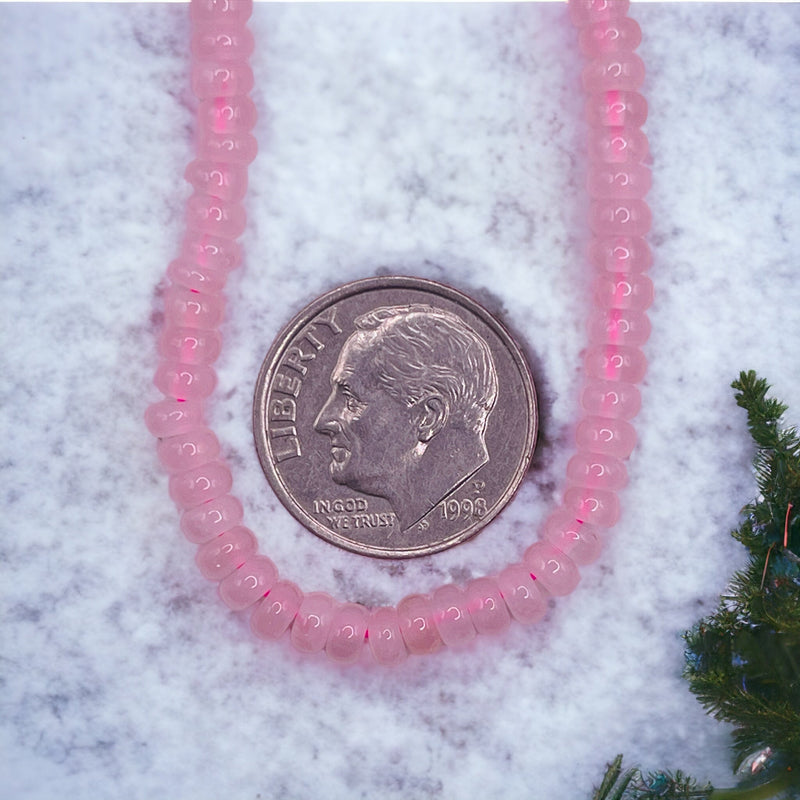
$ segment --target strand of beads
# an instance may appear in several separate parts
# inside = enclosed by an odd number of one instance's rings
[[[526,550],[522,562],[510,565],[495,576],[474,579],[463,588],[446,584],[428,595],[412,594],[393,607],[370,609],[355,603],[340,604],[324,592],[303,593],[294,583],[280,579],[273,561],[257,553],[256,537],[242,525],[243,506],[231,493],[232,473],[219,457],[219,443],[203,419],[203,403],[216,386],[213,364],[222,346],[218,328],[225,308],[221,293],[228,273],[241,259],[236,239],[246,226],[242,200],[247,186],[247,166],[255,156],[255,109],[248,96],[253,80],[247,61],[254,43],[246,27],[253,0],[192,0],[192,84],[198,98],[198,159],[188,166],[185,176],[196,190],[187,207],[187,232],[179,258],[167,268],[171,285],[165,295],[165,328],[158,346],[162,359],[154,380],[166,398],[147,409],[146,423],[158,440],[158,456],[170,474],[170,494],[182,511],[181,528],[189,540],[199,545],[196,559],[203,576],[219,582],[220,597],[234,611],[252,608],[251,627],[260,638],[277,639],[288,631],[294,648],[306,653],[324,651],[334,661],[351,664],[360,658],[366,642],[377,664],[396,665],[409,656],[465,644],[479,634],[496,634],[506,629],[513,618],[526,625],[544,616],[547,596],[568,594],[579,582],[578,566],[595,560],[600,550],[600,532],[614,524],[620,511],[616,493],[627,481],[624,463],[636,440],[629,420],[640,408],[636,383],[644,375],[645,361],[639,347],[648,337],[649,324],[643,312],[652,298],[652,284],[641,274],[651,261],[643,235],[649,227],[649,212],[642,199],[649,186],[649,171],[640,164],[648,146],[639,129],[646,115],[646,102],[636,91],[644,77],[641,61],[632,53],[641,38],[637,24],[626,17],[629,0],[570,0],[570,11],[581,32],[581,47],[590,60],[584,72],[590,134],[591,261],[598,270],[582,404],[587,416],[577,426],[577,452],[566,469],[569,484],[560,507],[544,524],[541,540]]]

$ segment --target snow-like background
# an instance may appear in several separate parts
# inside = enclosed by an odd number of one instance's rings
[[[650,363],[622,520],[575,594],[557,603],[542,623],[386,671],[363,663],[346,670],[251,637],[245,616],[228,613],[193,564],[141,415],[158,394],[151,384],[164,267],[177,254],[188,187],[180,178],[192,152],[192,99],[186,84],[187,8],[180,5],[1,5],[4,87],[0,200],[2,219],[2,438],[0,796],[5,800],[109,798],[466,799],[584,800],[617,751],[648,768],[681,768],[722,785],[731,782],[727,729],[707,718],[682,681],[682,631],[710,609],[744,554],[727,534],[754,491],[744,414],[735,406],[729,384],[742,368],[757,368],[800,421],[800,157],[798,153],[800,4],[660,3],[640,6],[653,169],[654,333],[646,348]],[[576,411],[586,299],[583,124],[576,37],[560,4],[288,4],[258,4],[253,19],[260,154],[252,169],[245,266],[232,276],[214,423],[261,546],[291,580],[349,599],[380,602],[494,570],[519,557],[561,490]],[[472,542],[428,559],[392,564],[340,551],[306,532],[277,504],[262,475],[251,441],[250,406],[257,369],[276,331],[309,300],[338,284],[386,268],[448,282],[485,303],[517,333],[532,357],[544,422],[533,471],[507,512]]]

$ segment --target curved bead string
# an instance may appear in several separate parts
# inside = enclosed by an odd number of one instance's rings
[[[324,651],[334,662],[357,662],[366,642],[376,663],[395,666],[408,656],[467,643],[478,634],[498,634],[515,621],[529,625],[544,616],[548,595],[567,595],[579,582],[578,566],[592,562],[599,554],[603,532],[619,519],[618,491],[627,483],[626,460],[637,438],[630,422],[641,406],[637,384],[643,377],[647,364],[640,348],[651,331],[645,311],[653,299],[652,283],[643,273],[651,265],[651,253],[643,237],[650,227],[650,212],[643,198],[650,187],[650,172],[642,163],[649,149],[641,127],[647,115],[647,103],[638,91],[644,79],[644,66],[634,51],[642,38],[637,23],[626,16],[629,0],[570,0],[569,9],[587,62],[582,77],[587,99],[591,244],[588,257],[596,273],[581,403],[585,415],[576,428],[576,452],[567,465],[567,486],[560,505],[543,524],[540,540],[496,576],[476,578],[463,587],[447,584],[428,594],[409,595],[393,607],[370,609],[356,603],[339,603],[323,592],[303,593],[294,583],[281,579],[271,559],[258,553],[255,535],[243,525],[242,504],[231,494],[232,474],[221,458],[218,439],[204,422],[203,406],[217,384],[212,365],[222,348],[219,328],[224,310],[223,288],[228,274],[242,259],[236,239],[244,230],[247,169],[258,148],[251,134],[257,115],[249,96],[254,77],[248,63],[254,40],[246,26],[253,0],[192,0],[192,87],[200,102],[197,113],[197,159],[188,166],[185,176],[195,190],[187,205],[187,229],[179,256],[166,270],[171,284],[165,295],[165,326],[158,345],[161,358],[154,381],[166,398],[148,407],[145,421],[158,440],[158,457],[169,472],[169,494],[182,511],[181,528],[188,539],[199,546],[196,561],[204,577],[218,582],[221,599],[234,611],[252,608],[251,627],[260,638],[275,639],[290,631],[291,644],[302,653]]]

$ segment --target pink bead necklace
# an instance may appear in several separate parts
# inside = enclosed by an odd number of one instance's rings
[[[254,84],[248,61],[254,40],[246,26],[253,0],[192,0],[192,87],[200,102],[197,114],[198,156],[185,173],[195,192],[188,202],[186,234],[179,257],[168,266],[164,325],[155,384],[166,397],[147,408],[146,424],[158,441],[158,457],[170,473],[169,492],[182,512],[181,528],[188,539],[199,546],[196,561],[204,577],[218,582],[221,599],[234,611],[251,610],[250,625],[257,636],[276,640],[288,631],[294,648],[305,653],[324,651],[333,661],[353,664],[367,647],[377,664],[396,665],[408,656],[464,644],[479,634],[499,634],[514,620],[529,625],[544,616],[548,595],[567,595],[579,582],[578,568],[598,558],[603,531],[615,524],[620,514],[617,493],[628,481],[624,461],[634,448],[636,433],[629,420],[637,414],[646,362],[641,349],[651,330],[645,311],[653,299],[652,283],[643,273],[651,264],[651,254],[643,235],[650,229],[650,211],[643,199],[650,186],[650,171],[642,163],[648,152],[647,139],[640,129],[647,115],[647,102],[637,91],[644,79],[644,65],[634,51],[642,38],[638,24],[627,16],[629,0],[569,0],[569,8],[587,63],[583,72],[589,126],[590,262],[596,274],[581,404],[585,413],[576,430],[577,451],[567,465],[567,486],[560,505],[543,524],[540,537],[517,562],[494,576],[474,579],[462,587],[448,583],[429,594],[408,595],[394,607],[367,608],[356,603],[340,603],[324,592],[305,592],[280,576],[271,559],[258,553],[255,535],[243,525],[243,506],[231,493],[232,473],[221,459],[219,441],[204,421],[204,404],[217,384],[212,364],[220,354],[225,280],[242,256],[236,239],[245,229],[244,199],[248,164],[256,157],[255,108],[248,95]]]

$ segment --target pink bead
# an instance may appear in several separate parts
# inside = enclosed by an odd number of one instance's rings
[[[479,634],[497,634],[506,630],[510,624],[510,614],[499,587],[496,579],[488,577],[481,577],[468,582],[465,591],[469,611],[473,624]]]
[[[247,167],[244,165],[198,159],[188,164],[183,177],[199,192],[215,196],[230,202],[239,202],[244,198],[248,184]]]
[[[588,325],[589,341],[593,344],[610,344],[634,346],[640,346],[646,342],[651,332],[651,325],[649,319],[645,313],[635,309],[604,308],[594,311],[590,316]]]
[[[197,292],[178,286],[172,286],[166,291],[164,296],[165,314],[167,323],[179,327],[210,329],[216,328],[222,320],[224,313],[224,298],[220,295],[211,295]]]
[[[581,397],[581,405],[588,414],[611,418],[631,419],[639,412],[641,405],[641,394],[635,385],[623,382],[609,382],[601,380],[591,380],[585,385]]]
[[[250,17],[253,5],[252,0],[193,0],[190,6],[191,19],[194,25],[204,25],[209,24],[231,26],[242,26]]]
[[[567,488],[564,495],[564,505],[567,510],[575,514],[577,520],[602,527],[611,527],[618,521],[620,514],[619,500],[615,493],[607,490],[576,487]]]
[[[637,162],[629,162],[620,164],[598,164],[590,167],[587,180],[587,189],[591,198],[608,198],[639,199],[644,198],[651,188],[651,173],[648,168]]]
[[[197,116],[199,126],[219,134],[251,131],[255,126],[257,119],[257,112],[253,101],[245,94],[232,97],[215,97],[201,101],[198,109]]]
[[[251,628],[255,635],[264,639],[279,639],[292,624],[303,600],[303,592],[293,583],[288,581],[280,580],[272,588],[266,598],[258,603],[252,613],[250,619]]]
[[[228,273],[222,270],[203,267],[188,259],[176,259],[170,263],[167,269],[167,277],[175,284],[196,292],[207,294],[217,294],[222,291],[226,282]]]
[[[203,267],[213,269],[232,270],[241,262],[241,246],[234,240],[210,235],[199,230],[188,230],[182,245],[182,255]]]
[[[211,26],[200,26],[193,31],[191,43],[191,51],[194,57],[199,60],[214,61],[240,61],[247,60],[254,50],[254,39],[252,33],[245,27],[238,25],[215,24]]]
[[[227,531],[214,539],[201,545],[198,550],[195,559],[202,575],[209,580],[220,581],[230,574],[256,553],[257,543],[254,535],[248,528],[238,526]]]
[[[365,607],[359,604],[348,603],[340,605],[333,617],[325,646],[326,654],[331,660],[343,664],[351,664],[357,662],[363,650],[369,613]]]
[[[582,73],[582,79],[585,90],[589,93],[617,90],[634,91],[640,88],[644,81],[645,75],[645,67],[640,57],[632,52],[619,52],[599,56],[587,64]]]
[[[158,367],[154,379],[154,384],[163,393],[178,400],[196,400],[208,397],[213,391],[216,385],[216,374],[212,367],[200,364],[182,364],[178,362],[161,362]]]
[[[244,610],[265,597],[277,580],[278,572],[273,562],[266,556],[253,555],[220,582],[219,587],[219,593],[222,600],[231,610],[238,611]]]
[[[214,538],[228,530],[241,524],[243,517],[243,510],[241,502],[231,494],[225,494],[183,512],[180,522],[181,529],[188,540],[197,544],[201,544]]]
[[[249,133],[236,132],[224,133],[216,133],[208,129],[201,129],[198,133],[197,145],[198,157],[204,159],[246,165],[251,163],[257,155],[258,147],[256,139]]]
[[[213,431],[204,427],[163,439],[159,441],[157,448],[159,459],[166,469],[172,472],[180,471],[197,467],[214,459],[218,456],[220,449],[219,443]]]
[[[433,619],[440,636],[446,645],[452,647],[467,644],[475,638],[476,630],[471,620],[467,605],[467,599],[463,591],[452,583],[438,588],[433,593],[431,599],[434,614]]]
[[[630,4],[629,0],[569,0],[568,4],[571,21],[577,28],[603,21],[616,19],[626,15]]]
[[[604,92],[596,93],[589,96],[585,106],[585,114],[588,124],[592,127],[623,127],[636,128],[640,127],[645,123],[648,113],[648,107],[645,98],[638,92],[615,90],[611,90]]]
[[[211,364],[218,358],[221,348],[221,337],[218,331],[176,327],[171,326],[164,329],[159,341],[159,353],[165,360],[178,361],[189,364]]]
[[[424,595],[417,594],[408,596],[399,602],[397,608],[401,632],[408,650],[412,654],[422,655],[436,652],[444,644],[433,622],[433,610],[430,598]]]
[[[579,35],[579,45],[582,52],[587,58],[593,58],[605,54],[635,50],[641,42],[641,29],[635,20],[624,16],[613,20],[598,22],[583,29]]]
[[[603,453],[581,451],[571,458],[567,466],[567,477],[572,482],[585,487],[618,490],[627,485],[628,480],[627,471],[623,462],[617,457]]]
[[[594,453],[602,453],[623,459],[629,456],[636,444],[636,432],[632,425],[624,420],[595,416],[591,416],[583,419],[578,425],[576,431],[576,441],[578,448]]]
[[[293,622],[290,635],[292,645],[299,651],[303,653],[312,653],[321,651],[325,646],[335,610],[335,601],[329,594],[322,592],[312,592],[304,596]]]
[[[252,90],[254,84],[253,71],[245,61],[229,61],[225,62],[205,61],[196,61],[192,63],[191,77],[193,93],[201,100],[219,97],[229,98],[238,95],[245,95]]]
[[[236,238],[242,234],[246,226],[246,214],[243,207],[239,204],[232,204],[218,198],[201,194],[194,194],[187,203],[187,225],[194,229],[206,232],[212,235],[223,237]]]
[[[652,305],[654,295],[653,284],[648,276],[637,273],[607,273],[595,279],[594,288],[595,304],[605,309],[629,309],[637,311],[644,311]]]
[[[603,198],[592,202],[590,208],[590,226],[594,234],[600,236],[618,235],[641,236],[649,231],[652,223],[652,216],[649,207],[643,200],[635,199]]]
[[[152,435],[162,438],[186,432],[204,424],[203,404],[198,401],[179,402],[171,398],[167,398],[149,406],[145,413],[145,424]]]
[[[586,353],[584,359],[586,372],[589,377],[607,381],[620,381],[628,383],[637,383],[641,381],[646,371],[647,363],[645,356],[638,348],[610,344],[590,348]]]
[[[573,513],[559,508],[545,523],[543,530],[543,538],[550,542],[557,548],[567,555],[578,565],[590,564],[596,560],[602,549],[602,540],[599,533],[600,529],[588,523],[580,522]]]
[[[549,593],[555,596],[565,596],[574,590],[581,579],[576,565],[570,558],[547,541],[539,541],[528,548],[524,555],[524,562],[538,582],[546,588]]]
[[[645,239],[641,237],[619,236],[607,236],[605,237],[596,237],[591,241],[589,249],[589,258],[591,263],[598,268],[614,272],[640,272],[648,269],[652,264],[652,253]]]
[[[512,564],[504,569],[497,577],[497,582],[505,602],[512,616],[519,622],[523,624],[532,624],[540,620],[545,614],[547,607],[547,597],[531,576],[529,568],[522,564]]]
[[[649,145],[647,137],[639,128],[631,127],[590,128],[588,139],[588,150],[590,159],[605,164],[617,164],[636,163],[644,161],[649,156]]]
[[[186,509],[199,505],[229,492],[232,485],[232,475],[226,465],[220,461],[213,461],[202,466],[174,474],[169,479],[169,493],[174,502],[182,508]]]
[[[401,633],[399,619],[396,608],[390,607],[381,607],[372,610],[368,620],[368,643],[373,656],[377,663],[384,666],[395,666],[403,662],[409,654]]]

